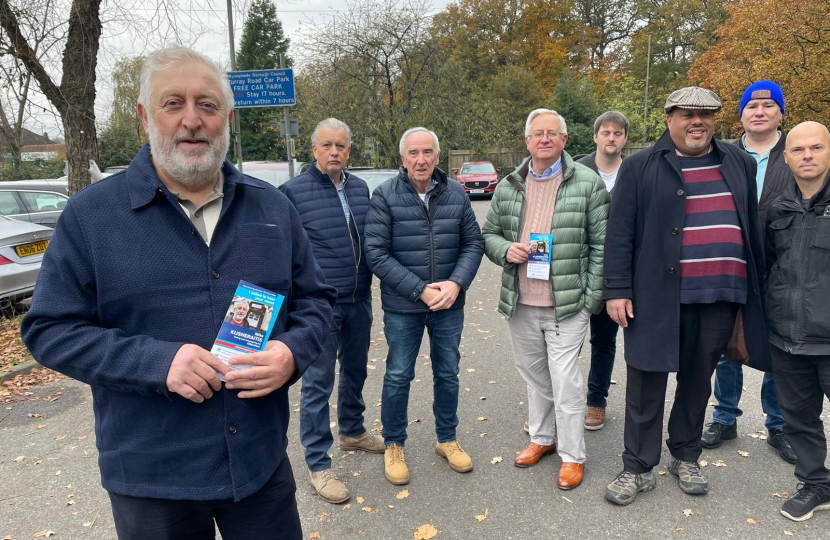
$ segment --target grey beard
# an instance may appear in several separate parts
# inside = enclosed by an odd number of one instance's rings
[[[202,189],[215,182],[216,176],[219,172],[226,156],[229,142],[229,128],[227,124],[222,134],[218,139],[211,139],[209,151],[198,159],[190,159],[177,151],[173,140],[167,140],[158,132],[150,116],[149,122],[149,140],[153,156],[158,165],[173,179],[178,183],[194,191]]]

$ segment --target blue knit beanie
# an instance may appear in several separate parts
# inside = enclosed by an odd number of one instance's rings
[[[757,99],[771,99],[777,103],[783,116],[785,111],[784,98],[783,93],[779,85],[769,80],[762,80],[754,83],[745,90],[742,97],[739,109],[739,117],[741,116],[746,105],[750,100]]]

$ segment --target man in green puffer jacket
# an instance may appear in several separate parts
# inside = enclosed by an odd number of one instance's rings
[[[586,456],[583,432],[584,409],[582,376],[578,361],[578,355],[587,330],[590,316],[601,309],[603,257],[609,202],[609,195],[601,178],[587,167],[575,163],[564,150],[567,139],[567,125],[561,115],[548,109],[537,109],[529,114],[524,136],[531,157],[497,186],[483,230],[486,255],[504,269],[498,310],[509,320],[515,365],[528,386],[530,444],[515,458],[514,465],[521,467],[533,466],[543,456],[558,450],[563,461],[557,485],[562,489],[571,489],[581,484]],[[529,262],[531,234],[539,241],[550,242],[551,264]]]

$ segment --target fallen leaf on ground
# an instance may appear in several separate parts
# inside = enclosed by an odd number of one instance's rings
[[[755,526],[756,522],[754,519],[750,518],[747,519],[747,520],[747,524],[748,523]]]
[[[480,436],[480,438],[484,438],[487,434],[485,433],[481,433]]]
[[[43,460],[38,460],[33,464],[35,465],[39,465],[43,463]]]
[[[361,472],[359,471],[357,471],[353,473],[354,478],[355,477],[359,477],[361,474]]]
[[[400,491],[396,496],[396,499],[400,500],[405,498],[409,497],[410,494],[408,490],[402,490],[404,491]]]
[[[371,512],[377,513],[377,511],[374,507],[370,506],[369,506],[361,508],[363,511],[369,513],[373,513]]]
[[[357,503],[359,504],[363,504],[365,501],[365,499],[361,497],[357,497],[356,500]]]
[[[681,527],[679,527],[675,529],[676,531],[680,532],[685,531],[685,528]]]
[[[465,370],[469,373],[472,373],[476,371],[475,368],[468,368]]]
[[[56,534],[54,531],[48,530],[43,530],[33,535],[34,538],[38,538],[45,537],[47,538],[52,536]]]
[[[666,471],[660,471],[659,470],[658,475],[662,475],[661,476],[666,474]]]
[[[749,453],[750,452],[741,450],[737,452],[739,453],[738,454],[744,457],[749,457]]]
[[[25,456],[19,456],[13,460],[15,461],[13,462],[19,463],[25,460]]]
[[[477,417],[477,421],[485,421],[488,419],[485,417]]]
[[[65,439],[66,437],[66,435],[62,435],[60,436],[56,436],[55,439],[56,441],[60,441]]]
[[[347,504],[343,506],[343,510],[349,510],[351,508],[351,504]]]
[[[714,466],[719,467],[726,467],[727,465],[726,463],[719,459],[714,463]]]
[[[322,511],[320,515],[318,517],[319,520],[322,521],[328,516],[328,513],[324,511]]]
[[[414,532],[413,536],[413,540],[429,540],[435,537],[438,533],[437,529],[433,526],[429,524],[426,524],[421,526]]]
[[[700,459],[699,464],[701,467],[705,467],[709,465],[709,462],[705,460],[701,460]]]
[[[692,509],[685,509],[683,512],[683,513],[686,517],[694,515],[694,513]]]
[[[88,435],[83,435],[78,437],[78,440],[84,440],[88,438]]]
[[[314,532],[309,534],[309,540],[318,540],[322,538],[320,532]]]
[[[482,515],[476,515],[475,518],[478,522],[481,522],[488,518],[488,508],[485,508],[485,513]]]
[[[793,533],[787,530],[785,530],[783,531],[784,535],[789,536],[793,536]]]
[[[610,382],[612,383],[610,384],[618,384],[618,382],[617,381],[612,379]]]
[[[41,424],[35,427],[38,429],[42,429],[47,426],[46,425],[46,424]]]
[[[494,457],[491,461],[491,464],[495,464],[499,463],[503,461],[503,459],[504,458],[496,456],[498,457]]]

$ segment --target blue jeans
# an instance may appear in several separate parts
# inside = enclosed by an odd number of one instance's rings
[[[718,423],[731,426],[742,413],[738,406],[742,393],[743,381],[742,364],[722,357],[717,366],[715,378],[714,393],[718,403],[713,414],[713,420]],[[782,430],[785,425],[785,421],[778,404],[773,377],[771,373],[765,373],[762,384],[761,393],[762,411],[766,413],[765,426],[768,430]]]
[[[619,325],[612,320],[603,306],[599,313],[591,316],[590,321],[591,365],[588,378],[587,406],[606,408],[607,403],[606,399],[609,392],[616,350],[616,338]]]
[[[365,432],[363,415],[365,408],[362,392],[367,375],[368,351],[373,317],[370,299],[354,303],[338,303],[334,306],[331,329],[318,359],[308,367],[302,379],[300,410],[300,440],[305,449],[306,463],[311,471],[317,472],[331,468],[331,459],[327,454],[334,440],[330,427],[329,402],[333,389],[335,376],[335,363],[339,358],[340,368],[337,415],[340,433],[347,436],[359,436]]]
[[[458,379],[460,355],[459,348],[464,316],[464,309],[451,309],[434,312],[414,313],[384,312],[385,327],[384,331],[389,349],[383,386],[381,415],[385,444],[405,445],[406,437],[408,400],[411,382],[414,378],[416,362],[425,326],[430,340],[430,356],[433,375],[433,408],[438,442],[448,442],[456,440],[457,414],[459,384]]]

